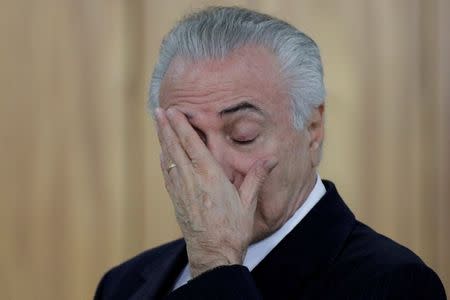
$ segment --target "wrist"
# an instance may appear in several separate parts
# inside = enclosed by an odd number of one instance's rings
[[[225,254],[223,253],[213,253],[215,254],[207,253],[209,254],[204,254],[194,255],[192,258],[189,254],[189,260],[192,278],[193,278],[209,270],[223,266],[236,265],[242,265],[243,261],[244,254],[232,253]]]

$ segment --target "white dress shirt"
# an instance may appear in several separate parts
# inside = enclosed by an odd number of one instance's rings
[[[294,228],[318,202],[326,192],[325,188],[319,175],[317,175],[315,186],[303,204],[296,211],[291,218],[289,218],[285,224],[272,234],[266,238],[249,246],[244,259],[243,264],[245,266],[251,271],[267,256],[286,235],[294,229]],[[189,264],[187,264],[178,277],[173,289],[174,290],[188,282],[192,277],[190,271]]]

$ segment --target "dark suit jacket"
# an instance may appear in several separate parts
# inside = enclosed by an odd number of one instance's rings
[[[187,262],[185,243],[181,239],[143,253],[109,271],[102,279],[97,289],[95,299],[160,299],[166,296],[170,299],[446,299],[444,289],[437,275],[418,257],[408,249],[377,233],[357,220],[342,200],[331,182],[324,181],[327,192],[319,202],[305,217],[268,255],[251,273],[246,267],[238,265],[220,267],[202,274],[173,292],[169,293],[177,277]]]

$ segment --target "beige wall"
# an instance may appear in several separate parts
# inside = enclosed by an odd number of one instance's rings
[[[311,35],[322,49],[328,92],[327,101],[327,139],[320,175],[335,181],[349,205],[361,219],[378,230],[410,247],[438,272],[450,292],[450,158],[450,34],[450,3],[446,0],[357,0],[249,1],[39,0],[1,0],[0,5],[0,83],[0,299],[90,299],[101,274],[115,264],[145,249],[174,238],[179,235],[159,171],[159,151],[152,123],[145,113],[147,83],[162,36],[183,13],[207,3],[240,4],[282,17]]]

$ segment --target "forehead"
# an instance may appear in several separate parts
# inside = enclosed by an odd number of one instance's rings
[[[197,61],[188,60],[178,57],[172,61],[163,80],[160,91],[160,107],[165,108],[174,106],[187,113],[194,114],[198,112],[218,112],[230,106],[243,101],[249,102],[268,111],[275,109],[279,111],[287,106],[287,92],[281,76],[277,58],[269,51],[262,47],[248,46],[233,51],[223,59],[209,59]]]

